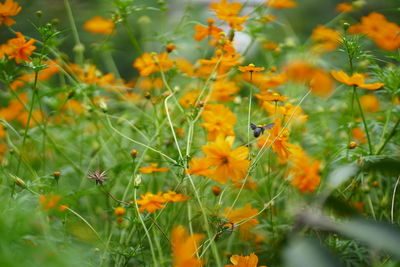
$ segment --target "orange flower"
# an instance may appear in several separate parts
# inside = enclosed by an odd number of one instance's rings
[[[211,166],[211,165],[210,161],[206,158],[192,158],[189,165],[191,167],[185,172],[188,174],[195,174],[201,176],[209,177],[211,174],[211,170],[209,169]]]
[[[289,135],[289,130],[286,128],[283,129],[281,125],[281,120],[278,118],[274,120],[275,125],[272,129],[268,130],[270,132],[270,136],[268,137],[265,135],[261,136],[258,141],[258,147],[260,148],[264,147],[265,148],[269,146],[272,146],[273,151],[278,154],[279,159],[281,163],[286,162],[290,154],[289,147],[289,143],[287,142]]]
[[[376,90],[384,86],[384,83],[377,83],[365,84],[365,76],[362,74],[358,73],[354,73],[351,77],[346,74],[345,72],[341,71],[331,70],[331,75],[338,81],[342,83],[346,84],[350,86],[355,85],[355,86],[369,90]]]
[[[48,210],[55,208],[57,205],[57,209],[60,211],[63,211],[68,208],[66,205],[58,205],[59,201],[61,200],[61,196],[57,195],[39,195],[39,202],[42,207],[45,211],[50,211]]]
[[[139,168],[139,172],[140,171],[145,174],[148,174],[156,172],[165,172],[170,170],[167,168],[157,168],[158,164],[156,163],[151,163],[151,165],[146,167]]]
[[[147,211],[150,213],[155,212],[153,211],[159,210],[165,208],[164,204],[168,201],[163,197],[161,192],[160,192],[155,195],[149,192],[148,191],[145,195],[141,195],[141,199],[140,200],[136,200],[137,204],[141,205],[140,209],[139,207],[139,212],[143,213],[141,212]]]
[[[18,37],[8,40],[7,45],[6,53],[9,57],[7,58],[11,59],[15,59],[16,63],[20,63],[22,61],[30,61],[28,57],[31,56],[32,52],[37,48],[32,44],[36,41],[33,39],[28,40],[30,41],[26,41],[25,37],[19,32],[16,32],[17,36]]]
[[[148,191],[145,195],[141,195],[141,199],[136,201],[141,207],[139,208],[139,212],[144,212],[145,210],[151,213],[157,210],[159,210],[165,208],[165,203],[170,202],[180,202],[185,201],[189,199],[189,197],[183,195],[172,191],[165,192],[167,193],[158,192],[156,195],[149,192]]]
[[[161,71],[161,69],[164,71],[172,67],[175,64],[168,57],[168,53],[165,52],[160,54],[152,53],[144,53],[141,58],[138,58],[134,61],[133,66],[139,70],[140,74],[140,76],[148,76],[153,73],[156,72]]]
[[[6,131],[4,129],[3,124],[0,124],[0,139],[7,137],[6,136]]]
[[[245,238],[245,239],[250,236],[250,231],[254,226],[259,224],[259,221],[257,219],[253,218],[258,214],[259,210],[251,207],[251,204],[246,204],[243,208],[233,209],[230,207],[226,208],[222,216],[226,218],[229,222],[235,224],[233,225],[238,225],[240,231],[243,238]]]
[[[217,69],[217,73],[219,74],[223,74],[227,72],[231,69],[231,67],[235,66],[241,63],[239,60],[241,56],[240,54],[224,54],[221,58],[221,51],[217,50],[216,56],[215,56],[210,59],[199,59],[198,61],[202,66],[197,70],[198,76],[204,76],[208,77],[212,72],[215,68],[216,65],[219,64]]]
[[[175,226],[172,231],[171,243],[173,256],[173,267],[199,267],[203,266],[201,260],[196,256],[196,252],[198,249],[199,242],[203,239],[203,236],[199,234],[195,234],[189,235],[183,226]]]
[[[250,64],[247,66],[239,66],[238,69],[239,71],[244,72],[249,72],[251,73],[263,71],[266,68],[262,67],[255,67],[255,65],[254,64]]]
[[[242,8],[241,3],[237,2],[228,3],[227,0],[221,0],[221,2],[217,3],[218,2],[212,3],[211,2],[210,8],[215,12],[217,17],[222,20],[228,22],[230,27],[239,31],[243,30],[242,24],[246,21],[248,17],[247,16],[241,17],[236,16],[238,15]]]
[[[306,192],[310,193],[314,192],[320,183],[320,176],[319,174],[320,162],[316,160],[313,160],[307,156],[306,152],[299,146],[295,145],[291,145],[290,150],[291,153],[290,160],[292,164],[290,167],[290,172],[294,177],[291,181],[291,185],[298,189],[302,193]]]
[[[15,16],[21,11],[21,7],[18,3],[13,1],[14,0],[5,0],[5,2],[1,4],[0,5],[0,25],[3,25],[10,26],[16,23],[15,20],[14,20],[8,17]]]
[[[367,94],[360,97],[360,102],[362,107],[364,111],[375,113],[373,112],[378,112],[380,109],[379,99],[374,95],[372,94]]]
[[[318,47],[322,47],[324,50],[329,51],[335,50],[338,46],[341,39],[340,36],[340,32],[325,27],[321,25],[319,25],[314,29],[313,29],[311,37],[312,40],[318,42]]]
[[[115,25],[113,21],[112,20],[103,18],[99,16],[96,16],[86,22],[83,26],[86,31],[93,33],[100,34],[104,34],[108,35],[113,33]]]
[[[386,20],[385,16],[379,13],[373,12],[366,16],[362,17],[360,24],[353,25],[348,29],[349,33],[356,34],[365,34],[374,41],[377,46],[385,50],[392,51],[396,51],[400,46],[400,35],[399,37],[400,27],[396,23],[390,22]]]
[[[114,215],[118,217],[121,216],[122,216],[126,213],[126,209],[123,207],[119,207],[121,206],[117,207],[114,209]]]
[[[201,115],[202,118],[205,122],[199,125],[205,128],[208,132],[208,140],[215,140],[218,135],[222,135],[223,137],[230,136],[234,135],[233,127],[236,123],[236,117],[228,108],[221,104],[207,104],[205,109]]]
[[[220,32],[223,30],[213,25],[214,23],[214,19],[210,18],[209,20],[208,18],[208,27],[204,27],[199,24],[196,24],[195,27],[195,31],[194,38],[196,41],[200,41],[209,36],[213,37],[214,39],[218,39],[219,37]]]
[[[358,128],[353,128],[352,130],[352,134],[353,138],[357,140],[361,143],[367,143],[367,139],[365,134],[361,128],[357,127]]]
[[[241,146],[233,150],[232,151],[233,137],[229,137],[225,139],[220,136],[213,142],[211,142],[206,145],[202,146],[203,153],[205,154],[208,161],[208,166],[211,166],[210,173],[206,176],[222,184],[226,183],[229,178],[234,182],[238,182],[246,176],[247,170],[251,162],[247,158],[249,153],[248,148],[244,146]]]
[[[189,61],[186,60],[182,58],[179,58],[175,60],[176,66],[178,70],[190,77],[194,76],[194,69],[193,64]]]
[[[262,91],[261,94],[255,94],[256,98],[262,101],[268,101],[279,102],[283,102],[287,100],[288,98],[288,97],[281,95],[277,92],[269,91]]]
[[[201,90],[195,90],[187,92],[179,99],[179,103],[183,106],[186,107],[190,107],[194,106],[195,103],[198,97],[200,96]]]
[[[213,83],[212,87],[211,100],[215,100],[223,102],[227,102],[228,101],[233,100],[234,96],[240,89],[236,84],[235,82],[221,79],[220,79]]]
[[[336,6],[336,11],[339,12],[349,12],[353,10],[353,6],[351,4],[344,2],[340,3]]]
[[[163,86],[164,85],[162,79],[158,78],[150,79],[152,78],[145,78],[141,79],[138,83],[137,87],[140,89],[146,90],[157,89],[161,89]]]
[[[265,3],[266,6],[269,6],[273,8],[278,8],[280,9],[285,8],[289,8],[296,7],[298,4],[292,0],[267,0]]]
[[[188,200],[190,198],[187,196],[182,195],[184,194],[173,192],[175,191],[168,191],[162,195],[165,200],[169,202],[180,202]]]
[[[226,265],[223,267],[257,267],[258,262],[258,258],[256,254],[252,253],[249,256],[233,255],[230,257],[230,260],[233,265]],[[265,266],[258,266],[261,267],[267,267]]]
[[[327,97],[331,95],[334,89],[334,84],[333,80],[330,76],[329,73],[324,70],[320,69],[315,69],[312,77],[309,81],[309,85],[312,93],[315,95],[322,97]]]
[[[56,62],[52,61],[48,61],[43,63],[47,64],[48,67],[38,72],[37,79],[39,81],[46,81],[50,79],[53,75],[60,72],[60,68],[58,67]],[[13,90],[16,90],[22,86],[30,82],[33,82],[35,78],[35,74],[33,73],[27,73],[29,74],[24,74],[20,76],[13,81],[10,86]]]

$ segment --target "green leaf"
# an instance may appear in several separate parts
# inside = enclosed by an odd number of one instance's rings
[[[290,242],[289,246],[284,251],[284,255],[285,266],[292,267],[334,267],[341,266],[339,260],[332,255],[329,250],[321,246],[317,241],[301,238],[297,238]]]
[[[349,164],[340,167],[336,169],[329,175],[328,179],[327,186],[333,189],[337,188],[350,178],[354,176],[358,172],[359,168],[354,164]]]
[[[334,224],[334,228],[339,232],[349,237],[355,238],[355,239],[364,243],[372,247],[386,251],[400,259],[400,229],[388,224],[362,219],[355,218],[346,222]]]

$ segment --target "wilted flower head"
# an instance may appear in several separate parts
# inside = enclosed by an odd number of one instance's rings
[[[88,178],[96,181],[96,185],[98,184],[102,185],[106,180],[106,171],[103,171],[97,170],[93,172],[88,174]]]

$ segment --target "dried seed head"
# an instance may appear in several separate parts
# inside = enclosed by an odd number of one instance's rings
[[[96,181],[96,185],[98,184],[102,185],[106,180],[106,171],[103,171],[97,170],[93,172],[88,174],[88,178]]]

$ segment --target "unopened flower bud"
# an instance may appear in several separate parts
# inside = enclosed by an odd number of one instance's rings
[[[27,187],[26,183],[20,178],[16,176],[12,175],[11,175],[16,185],[24,189],[28,188]]]
[[[36,16],[40,18],[41,16],[42,18],[43,12],[40,10],[39,10],[35,12]]]
[[[132,149],[130,152],[131,157],[134,159],[138,156],[139,152],[135,149]]]
[[[137,175],[134,181],[134,184],[137,188],[141,183],[141,175]]]
[[[121,216],[122,216],[126,213],[126,209],[123,207],[116,207],[114,210],[114,215],[118,217]]]
[[[353,141],[352,141],[348,144],[348,148],[351,149],[353,149],[357,147],[357,143]]]
[[[60,172],[56,171],[54,173],[53,171],[53,176],[56,181],[58,181],[60,177]]]
[[[216,185],[216,187],[215,185],[212,189],[213,194],[216,196],[220,195],[221,193],[221,188],[220,187]]]

